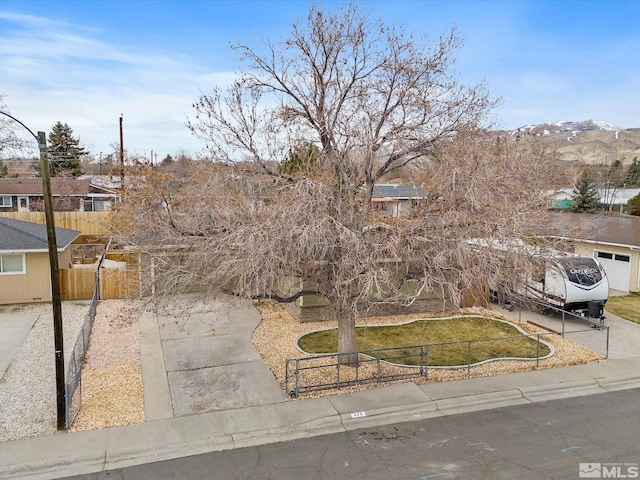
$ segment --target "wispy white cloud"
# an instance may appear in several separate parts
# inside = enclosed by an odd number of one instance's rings
[[[143,153],[152,149],[166,154],[181,149],[195,152],[204,146],[192,137],[185,126],[193,102],[199,96],[199,88],[208,88],[211,81],[222,81],[231,74],[208,72],[188,57],[135,45],[119,45],[103,39],[104,33],[97,29],[33,16],[0,12],[0,25],[4,22],[8,27],[0,29],[0,76],[3,80],[2,93],[10,110],[35,129],[48,131],[57,120],[68,123],[92,151],[107,151],[110,144],[118,141],[119,135],[117,124],[120,114],[124,113],[128,148],[134,152]]]
[[[228,51],[229,41],[248,41],[264,35],[276,40],[287,35],[290,22],[303,16],[311,0],[272,2],[99,2],[68,2],[56,0],[56,15],[15,12],[45,12],[30,7],[40,2],[0,2],[0,92],[8,109],[35,130],[49,130],[57,120],[68,123],[92,152],[106,152],[118,138],[118,116],[124,114],[125,146],[136,154],[153,150],[162,155],[183,149],[196,153],[205,146],[184,127],[188,116],[193,116],[192,103],[214,85],[225,86],[233,81],[236,55]],[[407,1],[384,2],[362,0],[374,16],[398,24],[406,22],[410,31],[429,34],[432,41],[455,23],[465,41],[456,65],[463,81],[472,84],[486,78],[490,90],[504,99],[495,116],[505,128],[549,121],[596,118],[628,128],[640,126],[640,94],[640,35],[632,25],[640,11],[636,2],[602,2],[526,1],[514,2],[492,1],[474,2],[449,0],[428,2],[428,15],[423,2]]]

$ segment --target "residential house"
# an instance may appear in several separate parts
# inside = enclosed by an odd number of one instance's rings
[[[626,292],[640,292],[640,217],[634,216],[557,213],[553,218],[551,228],[554,236],[572,240],[575,246],[576,253],[597,258],[605,269],[611,289]]]
[[[47,229],[45,225],[0,217],[0,304],[26,303],[51,301],[52,297],[51,289],[49,251],[47,233]],[[72,265],[71,246],[72,242],[80,235],[79,231],[60,228],[55,228],[59,269],[67,269]]]
[[[427,200],[428,196],[424,189],[414,186],[410,187],[402,184],[394,184],[378,184],[374,185],[371,202],[374,208],[380,212],[383,217],[391,217],[396,218],[409,215],[413,207],[419,203]]]
[[[54,211],[99,211],[110,210],[119,197],[116,190],[95,182],[90,178],[53,177],[51,181],[51,192]],[[44,211],[43,187],[41,178],[0,178],[0,212],[19,212]]]
[[[617,189],[613,188],[599,190],[601,197],[601,203],[607,207],[609,211],[616,212],[625,213],[627,204],[629,200],[638,195],[640,195],[640,188],[621,188]]]
[[[600,196],[600,203],[605,206],[609,211],[622,213],[626,212],[626,205],[630,199],[640,194],[640,188],[621,188],[617,189],[611,188],[606,189],[598,189]],[[551,192],[551,203],[550,208],[562,210],[570,208],[576,202],[572,199],[574,194],[572,188],[563,188]]]

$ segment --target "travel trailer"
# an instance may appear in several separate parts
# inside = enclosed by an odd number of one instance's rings
[[[567,255],[565,254],[547,262],[544,273],[535,278],[531,278],[523,287],[525,296],[541,303],[567,311],[575,312],[593,318],[602,318],[604,306],[608,298],[609,286],[606,274],[602,266],[596,259],[591,257]]]
[[[490,285],[491,300],[498,301],[503,300],[508,302],[511,295],[521,296],[534,301],[539,304],[566,311],[585,317],[598,318],[603,321],[603,310],[609,294],[609,284],[605,271],[597,259],[558,251],[541,251],[534,248],[521,246],[522,251],[542,259],[541,268],[521,281],[517,282],[510,288],[503,286]]]

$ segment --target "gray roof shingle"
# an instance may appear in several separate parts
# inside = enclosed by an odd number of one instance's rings
[[[46,226],[41,224],[0,217],[0,251],[24,252],[33,251],[48,251],[48,243]],[[56,242],[59,252],[65,249],[82,233],[78,231],[56,227]]]
[[[38,178],[0,178],[0,195],[18,195],[39,196],[43,195],[43,190],[42,179]],[[90,178],[82,179],[63,177],[55,177],[50,179],[51,187],[51,194],[54,196],[85,196],[89,194]]]
[[[640,247],[640,217],[636,216],[601,215],[581,213],[556,213],[547,227],[547,234],[588,241],[624,245],[634,247]]]

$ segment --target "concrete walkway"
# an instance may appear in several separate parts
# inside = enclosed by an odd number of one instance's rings
[[[38,317],[38,314],[3,311],[0,314],[0,380],[4,375],[13,359]]]
[[[83,474],[225,449],[264,444],[399,422],[444,416],[505,406],[640,387],[640,357],[634,346],[640,344],[640,327],[633,324],[625,331],[624,348],[617,350],[622,357],[600,363],[422,385],[406,383],[317,399],[289,400],[280,389],[272,375],[251,344],[251,333],[260,320],[252,304],[228,297],[217,297],[210,300],[190,302],[171,312],[146,314],[140,322],[146,422],[142,424],[75,433],[59,433],[51,436],[0,444],[0,478],[50,479]]]
[[[179,314],[166,312],[154,313],[146,312],[141,319],[141,348],[145,397],[145,417],[147,421],[198,414],[233,408],[244,408],[286,401],[286,396],[251,342],[251,334],[260,322],[260,315],[250,302],[223,295],[206,299],[186,297],[179,307]]]

